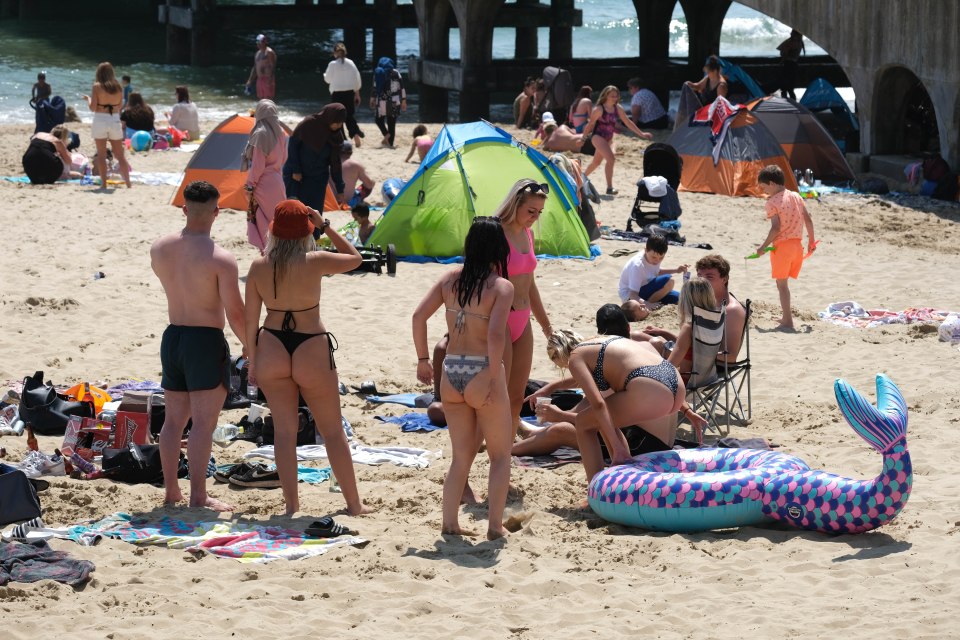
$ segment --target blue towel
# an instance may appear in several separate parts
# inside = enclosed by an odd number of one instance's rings
[[[308,467],[302,466],[298,466],[298,481],[313,484],[317,484],[328,481],[332,473],[331,467],[319,468]]]
[[[415,399],[422,394],[410,393],[401,393],[403,394],[398,394],[383,396],[369,395],[371,396],[365,396],[365,400],[376,403],[396,403],[411,408],[415,407]]]
[[[401,425],[402,432],[429,432],[446,429],[446,427],[441,427],[433,424],[425,413],[409,413],[402,416],[373,416],[378,420],[389,423]]]

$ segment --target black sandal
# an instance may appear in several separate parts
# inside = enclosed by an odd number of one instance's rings
[[[319,520],[313,522],[310,526],[306,528],[304,534],[310,537],[332,538],[344,535],[357,535],[357,532],[335,522],[333,518],[329,516],[325,516]]]

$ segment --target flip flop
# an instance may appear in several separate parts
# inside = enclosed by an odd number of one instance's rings
[[[313,523],[303,531],[308,537],[332,538],[344,535],[358,535],[358,532],[335,522],[331,516],[326,516]]]
[[[360,384],[359,388],[353,384],[351,387],[355,393],[359,393],[365,395],[381,395],[378,391],[374,382],[372,381],[365,381]]]

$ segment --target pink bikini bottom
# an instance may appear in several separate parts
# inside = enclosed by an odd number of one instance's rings
[[[508,316],[507,325],[511,338],[511,342],[516,342],[522,335],[528,323],[531,313],[530,308],[516,310],[511,310]]]

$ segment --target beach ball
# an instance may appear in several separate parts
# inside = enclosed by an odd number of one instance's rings
[[[382,194],[386,202],[390,202],[402,189],[406,182],[405,180],[398,178],[389,178],[382,183]]]
[[[137,131],[130,137],[131,145],[131,149],[135,151],[148,151],[152,145],[152,137],[150,133],[146,131]]]

